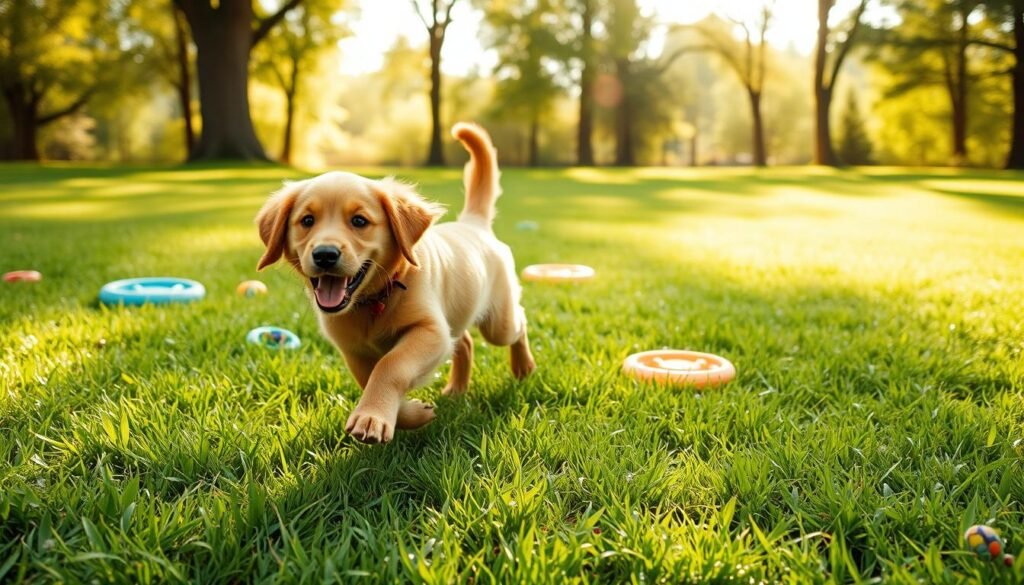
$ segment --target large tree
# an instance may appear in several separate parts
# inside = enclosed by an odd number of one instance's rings
[[[881,63],[895,80],[886,93],[886,97],[894,97],[927,85],[935,85],[943,88],[949,101],[952,152],[950,162],[954,165],[968,164],[969,158],[967,140],[969,128],[968,112],[972,86],[980,75],[972,69],[969,49],[974,32],[974,14],[979,5],[979,0],[894,0],[901,19],[900,25],[888,31],[885,37],[885,49],[881,54]]]
[[[131,56],[131,50],[117,51],[120,46],[114,22],[119,6],[108,6],[104,3],[86,3],[73,0],[49,0],[42,2],[27,0],[7,0],[0,3],[0,88],[12,127],[12,145],[5,149],[14,160],[39,160],[37,136],[40,129],[82,109],[95,94],[110,80],[118,62]]]
[[[678,108],[678,100],[665,82],[665,74],[676,60],[692,48],[686,47],[664,52],[659,56],[651,56],[649,43],[656,26],[655,19],[643,13],[637,0],[609,0],[600,13],[601,21],[606,32],[602,43],[604,62],[614,80],[598,90],[603,105],[612,109],[615,146],[613,164],[617,166],[632,166],[637,164],[638,152],[647,147],[671,124],[672,111]]]
[[[596,0],[575,0],[574,8],[578,11],[580,19],[579,24],[578,56],[579,64],[579,108],[577,132],[577,164],[581,166],[592,166],[594,162],[593,144],[594,110],[593,90],[596,53],[593,29],[597,11]]]
[[[508,2],[488,2],[486,13],[488,29],[487,42],[498,52],[499,62],[495,72],[498,82],[497,98],[494,107],[505,114],[522,119],[527,126],[528,146],[527,165],[536,167],[540,162],[539,139],[542,121],[552,108],[554,100],[563,91],[556,77],[555,64],[563,63],[568,59],[567,48],[559,42],[557,31],[565,27],[564,23],[557,26],[552,20],[564,21],[568,15],[556,6],[556,0],[529,0]]]
[[[188,157],[195,145],[195,128],[192,103],[194,51],[183,13],[176,4],[167,0],[131,0],[129,10],[130,26],[149,40],[145,45],[149,48],[141,56],[144,63],[144,81],[148,83],[157,78],[172,88],[177,99],[182,121],[184,158]]]
[[[1009,169],[1024,169],[1024,0],[984,0],[984,9],[999,26],[971,37],[969,44],[996,50],[1012,57],[1013,63],[1007,72],[1011,75],[1012,104],[1011,142],[1005,165]]]
[[[445,165],[442,135],[443,128],[441,116],[441,54],[448,28],[452,21],[452,11],[458,0],[410,0],[417,15],[426,29],[429,39],[430,73],[431,84],[430,89],[431,119],[432,123],[430,145],[426,165],[435,166]]]
[[[292,159],[294,124],[297,102],[302,89],[303,76],[312,70],[323,52],[332,48],[344,32],[343,28],[334,22],[332,18],[344,3],[337,0],[305,0],[305,4],[297,8],[278,26],[270,33],[267,39],[257,52],[257,70],[281,89],[285,97],[285,121],[280,161],[291,164]]]
[[[751,112],[752,129],[751,144],[754,166],[765,166],[767,162],[762,104],[766,75],[769,48],[766,41],[767,32],[772,18],[774,1],[763,4],[753,18],[730,19],[731,27],[718,18],[713,16],[698,24],[697,28],[706,42],[706,48],[719,56],[729,69],[734,72],[746,91]],[[733,34],[733,28],[740,30],[741,36],[738,41]]]
[[[818,25],[815,61],[814,89],[816,118],[815,149],[815,163],[821,165],[834,165],[838,162],[834,151],[830,126],[830,110],[836,81],[846,58],[854,44],[861,24],[861,20],[867,4],[867,0],[861,0],[845,23],[835,28],[830,27],[829,21],[836,0],[818,0]]]
[[[639,56],[640,44],[650,36],[653,21],[641,14],[636,0],[611,0],[606,21],[608,51],[615,77],[621,88],[621,96],[615,108],[615,154],[614,165],[619,166],[631,166],[636,164],[634,126],[635,111],[633,78],[635,73],[634,60]]]
[[[257,137],[251,120],[248,93],[249,65],[252,48],[262,41],[284,18],[286,14],[300,4],[303,0],[287,0],[273,13],[263,18],[257,17],[252,0],[173,0],[184,14],[189,24],[197,49],[197,64],[202,124],[201,136],[190,156],[190,160],[228,159],[266,160],[266,154]]]

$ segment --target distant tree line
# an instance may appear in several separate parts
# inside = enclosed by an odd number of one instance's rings
[[[527,165],[542,164],[542,138],[553,119],[566,117],[566,102],[574,103],[573,164],[634,166],[666,127],[674,130],[657,145],[663,153],[686,146],[695,165],[703,116],[716,109],[703,87],[711,75],[727,72],[743,91],[749,126],[749,164],[768,165],[773,138],[785,132],[785,95],[769,95],[774,68],[788,56],[767,44],[777,11],[774,0],[764,0],[759,11],[743,14],[720,12],[696,24],[667,26],[642,11],[636,0],[393,0],[396,10],[415,11],[428,37],[422,76],[429,103],[430,125],[425,164],[445,165],[445,82],[441,61],[448,30],[461,24],[452,16],[460,3],[483,14],[482,42],[498,55],[489,114],[523,130]],[[125,0],[118,2],[67,0],[0,0],[0,157],[15,160],[40,160],[40,132],[84,110],[117,110],[117,100],[141,87],[163,86],[175,94],[188,161],[269,159],[253,125],[250,78],[280,91],[285,103],[279,160],[291,162],[297,112],[309,78],[346,34],[352,2],[341,0]],[[839,14],[835,0],[817,0],[818,30],[807,94],[813,109],[813,128],[805,138],[813,144],[813,163],[824,165],[872,163],[872,145],[854,86],[847,91],[836,135],[832,110],[839,81],[854,54],[861,64],[883,70],[887,80],[881,101],[928,89],[944,93],[948,106],[949,163],[966,165],[971,159],[971,118],[992,105],[980,97],[1009,84],[1006,168],[1024,169],[1024,0],[859,0]],[[595,146],[597,137],[613,146],[600,162]],[[649,47],[657,32],[665,41],[657,55]],[[889,22],[869,18],[873,10],[896,16]]]

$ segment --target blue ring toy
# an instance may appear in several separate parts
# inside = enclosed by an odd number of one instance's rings
[[[202,299],[205,295],[205,288],[201,283],[192,280],[170,277],[148,277],[117,280],[109,283],[101,288],[99,295],[100,302],[107,305],[116,305],[135,306],[147,304],[187,303]]]
[[[298,336],[289,330],[277,327],[269,326],[262,326],[251,330],[246,336],[246,340],[251,343],[272,349],[295,349],[301,346],[301,342]]]

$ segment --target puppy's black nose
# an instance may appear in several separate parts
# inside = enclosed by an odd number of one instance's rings
[[[312,257],[316,266],[327,269],[336,265],[341,255],[339,248],[332,246],[322,245],[314,248],[312,252]]]

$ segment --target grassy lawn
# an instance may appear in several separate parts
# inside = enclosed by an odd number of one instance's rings
[[[597,280],[577,287],[527,284],[525,298],[539,373],[518,385],[508,371],[506,352],[478,343],[473,386],[464,400],[439,402],[439,420],[386,446],[362,446],[342,432],[359,393],[335,349],[321,338],[297,279],[281,266],[257,276],[254,269],[262,249],[251,219],[270,190],[299,172],[274,167],[173,169],[0,166],[0,271],[34,267],[44,273],[43,283],[0,286],[0,578],[39,581],[181,581],[550,582],[838,582],[877,578],[893,582],[1024,581],[1024,560],[1009,570],[961,553],[960,536],[968,524],[985,521],[1002,531],[1013,554],[1024,550],[1024,174],[902,170],[508,170],[496,232],[514,248],[519,266],[541,262],[584,262],[598,269]],[[727,356],[738,366],[737,381],[705,393],[640,385],[619,374],[620,361],[630,352],[662,346],[703,350]],[[173,274],[203,281],[208,298],[191,306],[110,310],[96,304],[100,285],[119,277]],[[461,204],[460,170],[401,172],[457,212]],[[303,337],[301,350],[279,354],[245,344],[245,332],[261,323],[285,326]],[[259,277],[271,287],[269,296],[247,300],[233,294],[239,280]],[[416,395],[436,401],[445,373]],[[515,230],[522,219],[540,222],[539,233]]]

